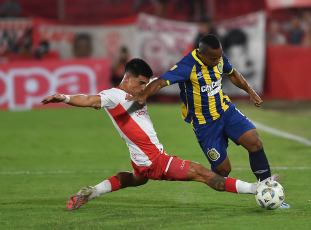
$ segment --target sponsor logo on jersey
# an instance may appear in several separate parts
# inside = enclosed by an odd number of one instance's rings
[[[136,159],[137,157],[137,153],[134,153],[132,152],[130,153],[133,159]]]
[[[221,77],[220,79],[208,85],[201,86],[201,92],[204,93],[204,92],[208,92],[208,96],[213,96],[218,93],[221,89],[221,79],[222,81]]]
[[[143,107],[142,109],[135,111],[135,114],[138,116],[148,115],[148,111],[146,107]]]
[[[214,148],[211,149],[207,151],[207,156],[213,161],[217,161],[219,159],[220,155],[216,149]]]

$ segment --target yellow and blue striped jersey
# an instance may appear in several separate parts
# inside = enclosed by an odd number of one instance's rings
[[[228,96],[223,92],[221,80],[224,73],[229,74],[233,72],[233,68],[229,62],[225,54],[223,53],[218,65],[214,67],[208,67],[202,63],[202,62],[196,55],[197,50],[193,50],[167,72],[161,76],[165,81],[166,79],[168,85],[176,83],[179,83],[180,92],[180,96],[182,100],[182,116],[185,121],[194,125],[194,126],[207,123],[208,122],[217,119],[232,105]]]

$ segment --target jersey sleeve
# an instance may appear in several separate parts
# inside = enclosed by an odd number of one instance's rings
[[[101,91],[98,95],[100,96],[101,100],[101,106],[103,109],[103,107],[107,109],[112,109],[116,107],[119,103],[120,102],[119,95],[112,89],[108,89],[110,90],[105,90]]]
[[[189,79],[190,79],[191,70],[188,68],[179,64],[178,62],[175,66],[174,66],[160,77],[167,81],[168,86],[169,85],[176,83],[183,82]]]
[[[223,52],[222,56],[224,64],[223,65],[223,70],[225,74],[231,74],[233,72],[233,68],[224,52]]]

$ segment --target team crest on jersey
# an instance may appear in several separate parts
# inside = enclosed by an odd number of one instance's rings
[[[221,75],[223,72],[223,63],[221,60],[217,66],[217,68]]]
[[[216,161],[219,159],[220,155],[216,149],[214,148],[211,149],[207,151],[207,156],[211,159],[209,160]]]

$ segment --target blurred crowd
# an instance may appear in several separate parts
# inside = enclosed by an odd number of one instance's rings
[[[188,21],[192,21],[196,22],[199,21],[206,16],[206,9],[205,0],[191,0],[193,1],[185,0],[135,0],[135,2],[133,8],[134,12],[139,12],[139,11],[142,6],[142,5],[150,3],[154,5],[154,15],[160,17],[165,18],[165,17],[167,13],[168,4],[173,1],[175,1],[176,5],[175,10],[176,12],[181,11],[185,8],[189,8],[189,14]]]
[[[311,46],[311,9],[305,10],[300,13],[293,14],[289,19],[284,21],[280,21],[275,19],[270,19],[270,20],[267,26],[267,45],[283,45],[287,44],[292,45]]]
[[[293,14],[285,20],[269,19],[267,25],[266,41],[268,45],[297,45],[307,47],[311,47],[311,9],[306,9],[296,14]],[[199,31],[191,47],[185,47],[185,54],[192,49],[198,47],[198,43],[200,38],[203,34],[210,33],[217,35],[213,20],[207,16],[206,9],[206,1],[202,0],[187,1],[187,0],[135,0],[131,10],[138,12],[144,4],[153,4],[154,8],[154,14],[159,17],[165,17],[168,4],[172,1],[175,1],[177,11],[187,8],[190,12],[188,21],[198,23]],[[5,30],[1,31],[0,44],[7,43],[7,50],[3,51],[0,50],[0,62],[8,62],[27,60],[36,60],[59,59],[59,55],[56,50],[52,50],[48,41],[41,41],[38,47],[33,47],[32,28],[28,28],[22,37],[12,40],[8,38],[9,34]],[[83,58],[92,57],[93,48],[92,43],[92,38],[88,33],[76,34],[73,40],[72,47],[72,53],[75,58]],[[112,85],[118,85],[122,79],[125,63],[130,59],[131,55],[127,47],[123,46],[117,51],[116,59],[112,61],[111,72],[112,70]],[[17,0],[4,0],[0,6],[0,18],[15,18],[21,15],[22,9]],[[243,40],[243,36],[238,36],[238,30],[234,37]],[[227,41],[223,41],[224,47]]]

